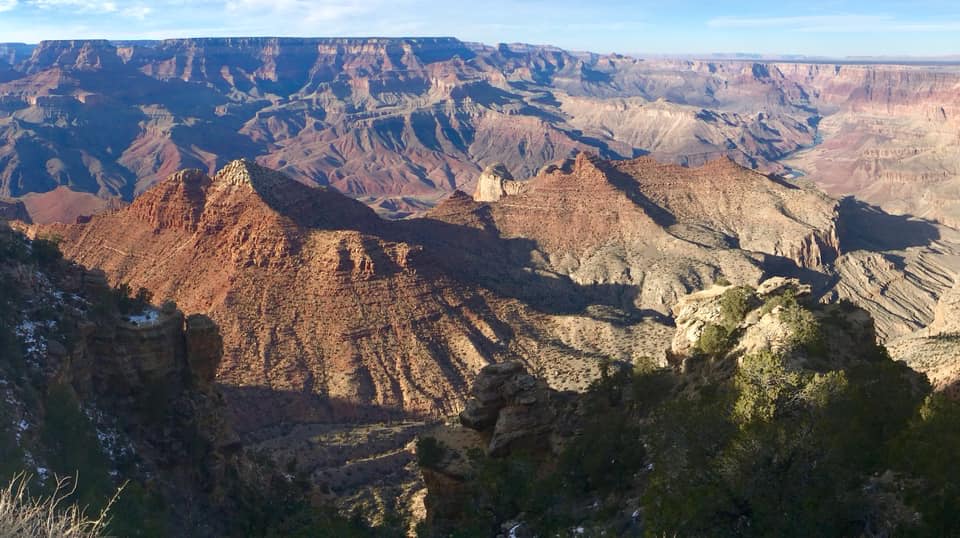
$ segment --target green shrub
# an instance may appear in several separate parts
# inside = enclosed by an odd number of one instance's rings
[[[26,242],[22,235],[10,229],[6,223],[0,223],[0,259],[15,262],[25,262],[29,260],[31,255]]]
[[[956,463],[957,455],[960,451],[960,403],[939,392],[928,396],[906,430],[902,432],[894,444],[894,470],[914,476],[923,476],[924,480],[907,482],[906,496],[911,505],[916,507],[922,515],[915,528],[908,529],[903,536],[960,536],[960,514],[957,509],[960,504],[960,467]]]
[[[743,321],[750,309],[750,300],[753,295],[753,290],[747,287],[740,286],[728,290],[723,293],[720,298],[721,316],[721,323],[728,331],[732,331]]]
[[[418,464],[422,467],[431,469],[436,468],[442,461],[446,453],[446,447],[434,437],[426,436],[418,439],[416,446],[416,452]]]
[[[797,299],[793,290],[787,289],[783,294],[770,297],[764,302],[760,312],[761,317],[765,316],[779,306],[787,308],[799,306]]]
[[[781,311],[780,318],[788,327],[793,335],[792,344],[803,349],[808,353],[815,356],[823,356],[827,351],[819,322],[812,312],[795,303]]]
[[[696,351],[701,354],[713,357],[719,357],[726,354],[731,348],[733,340],[731,331],[722,326],[708,323],[704,328],[698,341],[695,347]]]
[[[761,317],[768,314],[777,308],[781,308],[779,318],[787,327],[793,335],[791,344],[804,350],[812,356],[824,356],[826,352],[826,347],[820,324],[815,315],[809,310],[800,304],[792,290],[788,290],[783,294],[769,298],[761,309]],[[833,319],[832,323],[840,323],[839,319]],[[846,304],[843,308],[850,308]]]
[[[94,304],[94,314],[99,317],[108,317],[118,313],[125,316],[141,313],[152,304],[153,296],[152,292],[142,287],[134,293],[132,287],[127,283],[121,283],[116,287],[110,290]]]
[[[122,283],[115,291],[118,308],[121,314],[126,315],[137,314],[144,311],[144,309],[151,305],[153,296],[151,292],[145,288],[140,287],[134,295],[131,287],[127,283]]]
[[[38,237],[32,241],[32,258],[42,267],[49,268],[60,262],[63,257],[59,247],[62,240],[59,236],[50,235],[48,236]]]
[[[46,459],[51,471],[61,476],[81,476],[72,497],[83,506],[102,507],[104,502],[110,498],[115,488],[109,476],[110,464],[109,460],[100,447],[94,426],[81,409],[71,389],[65,385],[53,385],[48,391],[45,403],[45,417],[42,425],[41,438],[47,450]]]

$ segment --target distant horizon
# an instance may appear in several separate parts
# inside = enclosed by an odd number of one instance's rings
[[[246,39],[367,40],[382,39],[391,40],[442,39],[453,39],[466,44],[477,44],[492,47],[503,45],[517,45],[558,49],[573,53],[585,53],[603,55],[621,55],[640,59],[648,58],[701,60],[752,61],[770,61],[804,63],[838,62],[861,63],[887,63],[892,62],[953,65],[960,64],[960,54],[926,55],[813,55],[797,53],[766,53],[743,51],[675,52],[616,51],[602,51],[568,48],[550,43],[535,43],[516,40],[492,43],[465,39],[452,35],[414,35],[396,36],[374,35],[349,35],[335,36],[313,35],[238,35],[213,36],[199,35],[179,37],[164,37],[137,39],[119,39],[104,37],[45,39],[35,42],[13,41],[0,41],[0,46],[7,45],[37,46],[43,43],[64,42],[106,41],[112,44],[125,43],[159,43],[165,41],[231,39],[239,40]]]
[[[114,41],[157,40],[167,38],[289,35],[342,37],[358,35],[377,35],[387,37],[457,35],[464,41],[486,43],[548,43],[567,50],[630,54],[682,56],[745,53],[764,56],[797,56],[835,58],[940,58],[960,55],[960,7],[947,0],[845,0],[783,0],[774,4],[753,0],[734,2],[708,2],[704,0],[675,0],[667,4],[643,0],[601,0],[587,5],[571,0],[491,0],[482,6],[460,0],[194,0],[188,4],[185,0],[0,0],[0,35],[3,41],[33,44],[46,40],[105,38]]]

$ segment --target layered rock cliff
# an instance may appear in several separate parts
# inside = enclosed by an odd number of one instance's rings
[[[30,216],[23,202],[15,200],[8,200],[0,199],[0,220],[16,220],[27,223],[31,222]]]
[[[510,338],[492,310],[499,299],[458,284],[435,269],[421,245],[387,240],[374,234],[381,222],[366,207],[332,191],[312,188],[248,162],[236,161],[211,178],[199,171],[180,172],[141,197],[125,211],[96,217],[87,225],[59,228],[67,255],[81,263],[105,269],[113,281],[151,289],[157,297],[172,298],[190,312],[208,312],[224,333],[225,355],[218,379],[232,387],[230,395],[245,431],[273,423],[283,417],[301,420],[385,416],[401,411],[413,415],[453,410],[461,390],[472,373],[504,351]],[[127,231],[119,236],[110,231],[120,227]]]
[[[696,166],[723,156],[763,172],[804,173],[835,194],[853,193],[898,212],[909,212],[952,223],[956,209],[948,202],[957,170],[949,154],[955,140],[957,70],[947,67],[874,66],[656,60],[570,52],[548,47],[468,45],[452,38],[197,38],[154,42],[52,41],[29,47],[6,45],[0,85],[0,131],[7,142],[0,150],[0,195],[13,196],[50,192],[57,188],[127,201],[181,168],[199,168],[210,174],[234,158],[247,157],[309,183],[328,185],[363,199],[388,216],[418,211],[456,189],[472,190],[486,166],[501,162],[519,178],[531,176],[544,165],[588,149],[609,158],[630,158],[649,153],[661,160]],[[46,211],[33,219],[72,221],[77,213]],[[45,127],[58,124],[61,137],[51,137]]]
[[[451,412],[461,404],[466,385],[480,367],[513,353],[545,367],[547,379],[558,388],[582,388],[596,374],[597,354],[634,362],[648,356],[663,362],[664,322],[679,297],[723,279],[753,286],[770,274],[801,276],[814,285],[816,293],[851,299],[877,315],[882,337],[893,338],[929,324],[937,299],[951,281],[929,264],[949,264],[949,256],[920,240],[912,249],[919,262],[888,266],[889,277],[902,291],[876,296],[857,284],[877,271],[854,261],[867,256],[895,258],[899,241],[878,242],[871,231],[888,216],[830,198],[805,185],[748,170],[726,159],[688,169],[647,158],[612,163],[583,154],[550,167],[495,202],[481,203],[457,193],[430,212],[429,218],[393,223],[381,221],[368,208],[331,190],[310,187],[247,161],[232,162],[212,178],[201,171],[182,171],[140,197],[127,209],[93,218],[89,224],[46,228],[63,236],[65,254],[81,263],[104,269],[113,281],[149,288],[157,297],[174,299],[189,312],[208,312],[225,333],[225,360],[219,371],[249,432],[288,414],[298,420]],[[901,226],[926,228],[923,223],[903,222]],[[285,405],[261,405],[272,397]]]
[[[4,393],[0,409],[0,448],[4,481],[17,472],[29,473],[40,487],[50,487],[58,477],[72,476],[78,482],[69,500],[100,510],[122,484],[130,483],[115,505],[113,531],[123,534],[135,532],[218,535],[230,526],[223,514],[236,510],[235,499],[224,500],[234,486],[228,470],[237,465],[240,445],[212,376],[221,360],[222,342],[216,325],[202,315],[185,316],[170,302],[160,308],[134,302],[109,287],[105,276],[59,260],[54,246],[41,240],[30,242],[4,225],[0,232],[4,258],[0,264],[4,313],[0,329],[0,392]]]
[[[814,190],[744,169],[728,160],[713,161],[697,168],[685,168],[645,158],[609,163],[581,153],[575,160],[546,168],[540,175],[522,183],[523,190],[485,206],[461,208],[458,212],[442,205],[429,215],[466,225],[477,211],[488,212],[486,225],[496,229],[503,237],[535,240],[537,256],[533,263],[538,269],[568,277],[579,285],[615,293],[618,285],[623,295],[606,299],[625,306],[668,313],[669,306],[691,290],[724,276],[755,284],[767,266],[782,260],[796,268],[825,269],[839,254],[837,202]],[[635,289],[634,296],[623,293]]]
[[[296,461],[302,471],[347,498],[379,502],[385,476],[408,481],[410,454],[403,448],[425,425],[405,422],[370,435],[366,424],[399,417],[421,419],[462,410],[469,385],[484,366],[515,358],[553,390],[582,391],[600,376],[607,360],[638,365],[683,363],[678,351],[667,353],[678,319],[674,306],[687,294],[725,280],[753,286],[773,275],[801,277],[814,298],[826,301],[848,298],[876,315],[879,336],[888,340],[928,325],[954,277],[950,271],[954,240],[934,224],[889,215],[852,200],[836,201],[805,184],[748,170],[726,159],[695,168],[660,163],[648,157],[616,163],[581,154],[550,166],[495,202],[478,202],[458,191],[423,217],[396,222],[382,221],[365,206],[330,189],[310,187],[247,161],[233,161],[212,177],[198,170],[178,172],[127,207],[80,224],[33,227],[39,235],[58,234],[67,257],[104,270],[112,282],[147,288],[159,299],[173,298],[187,313],[206,312],[222,328],[225,356],[216,375],[243,439],[262,447],[283,464]],[[790,338],[769,329],[781,318],[779,312],[758,314],[750,338],[767,343]],[[338,450],[336,442],[312,440],[322,433],[351,442],[349,451]],[[877,333],[862,330],[857,346],[877,340]],[[843,307],[829,307],[825,316],[846,315]],[[405,486],[389,494],[408,498],[412,490]]]

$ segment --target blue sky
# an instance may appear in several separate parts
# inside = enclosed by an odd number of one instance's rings
[[[765,54],[800,54],[830,56],[879,55],[939,56],[960,54],[960,3],[955,0],[839,0],[710,2],[699,0],[634,1],[614,0],[485,0],[0,0],[0,42],[74,38],[151,39],[170,37],[272,35],[301,36],[364,36],[449,35],[472,41],[552,44],[571,49],[631,53],[671,53],[750,52]]]

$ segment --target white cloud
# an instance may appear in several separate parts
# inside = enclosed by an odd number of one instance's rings
[[[297,15],[302,17],[301,21],[307,22],[332,21],[369,12],[375,8],[376,2],[363,2],[352,0],[321,0],[317,1],[303,0],[226,0],[226,7],[229,11],[238,12],[263,12],[281,15]]]
[[[719,17],[709,20],[707,24],[710,28],[731,29],[782,29],[790,31],[813,33],[860,33],[873,32],[882,33],[905,32],[941,32],[960,31],[960,20],[948,20],[933,22],[904,21],[888,15],[841,14],[839,15],[771,17]]]
[[[24,4],[45,10],[55,10],[69,14],[79,15],[100,14],[115,14],[130,18],[143,19],[154,12],[153,8],[140,2],[134,4],[122,1],[108,0],[24,0]],[[19,0],[0,0],[0,3],[7,1],[17,2]],[[178,1],[165,3],[177,5]]]
[[[17,0],[0,0],[0,12],[8,11],[13,9],[17,6],[18,2]]]
[[[789,27],[798,28],[820,26],[839,26],[843,25],[858,26],[892,21],[892,17],[880,15],[825,15],[823,16],[758,17],[718,17],[710,20],[707,26],[719,28],[763,28],[775,27],[780,28]]]
[[[124,16],[138,19],[143,20],[148,16],[153,13],[153,9],[147,6],[139,5],[126,8],[121,12]]]
[[[111,1],[70,0],[27,0],[27,3],[42,9],[72,9],[76,11],[83,12],[113,13],[117,11],[117,6],[115,2]]]

